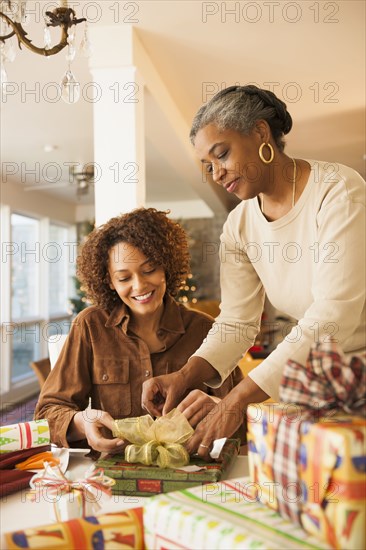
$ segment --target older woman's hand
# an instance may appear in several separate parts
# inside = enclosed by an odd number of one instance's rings
[[[181,401],[183,396],[187,393],[187,389],[184,377],[180,371],[166,375],[158,376],[144,382],[142,389],[142,395],[141,406],[154,416],[160,416],[166,414],[176,406]]]
[[[243,422],[247,405],[250,403],[264,401],[269,396],[262,390],[247,376],[243,381],[231,390],[229,394],[218,403],[205,417],[198,425],[193,436],[187,441],[186,445],[187,451],[191,454],[196,453],[206,460],[211,460],[209,454],[212,448],[214,440],[233,435]]]
[[[165,375],[161,375],[144,382],[142,390],[142,407],[154,416],[159,416],[167,414],[171,410],[178,405],[187,394],[189,390],[202,386],[203,382],[217,378],[217,371],[205,360],[199,357],[192,356],[189,360],[179,371]]]
[[[190,392],[184,400],[178,405],[177,409],[185,415],[191,426],[195,428],[200,421],[214,408],[216,404],[220,402],[220,398],[212,396],[210,396],[206,393],[197,389]]]
[[[106,428],[112,432],[114,424],[114,421],[110,414],[104,411],[95,409],[88,408],[83,411],[78,412],[74,417],[72,427],[70,431],[71,440],[85,437],[91,448],[97,451],[111,453],[123,450],[126,445],[124,441],[118,438],[109,439],[104,436],[103,432]]]

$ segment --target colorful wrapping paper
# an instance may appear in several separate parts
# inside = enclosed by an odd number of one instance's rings
[[[124,456],[116,455],[106,457],[97,461],[97,466],[103,468],[106,475],[114,479],[116,482],[112,489],[112,493],[117,495],[146,496],[173,491],[220,480],[238,452],[240,441],[235,439],[227,441],[221,453],[222,462],[216,462],[208,463],[197,458],[191,458],[190,465],[196,465],[206,468],[195,472],[186,472],[182,470],[171,468],[160,468],[156,466],[147,466],[140,464],[131,464],[125,461]]]
[[[81,519],[76,519],[61,523],[43,526],[5,534],[6,545],[9,550],[23,548],[35,548],[51,550],[69,550],[73,549],[94,550],[114,550],[120,548],[125,550],[129,549],[144,550],[142,515],[142,508],[136,508],[117,513],[104,514],[98,517],[91,516]]]
[[[249,478],[239,478],[153,497],[147,501],[144,507],[145,544],[148,550],[199,549],[203,550],[240,549],[284,549],[299,550],[307,548],[319,549],[328,547],[306,533],[301,529],[257,501],[250,494],[251,483]]]
[[[0,427],[0,453],[5,453],[47,445],[50,443],[50,434],[47,420],[42,420],[32,421]]]
[[[247,411],[248,427],[249,468],[252,481],[257,484],[256,490],[260,501],[302,525],[308,532],[327,542],[334,548],[351,550],[365,548],[366,499],[365,456],[366,422],[362,418],[345,414],[339,415],[333,411],[323,412],[316,411],[310,412],[303,407],[286,404],[258,404],[249,406]],[[295,454],[293,454],[293,427],[298,428],[299,440]],[[294,516],[294,508],[298,512]]]

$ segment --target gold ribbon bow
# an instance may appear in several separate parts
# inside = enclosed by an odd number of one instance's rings
[[[125,461],[132,463],[141,463],[145,465],[156,465],[162,468],[178,468],[189,464],[189,455],[182,444],[185,442],[193,435],[194,431],[187,420],[185,416],[176,409],[173,409],[170,413],[155,420],[149,415],[139,417],[116,420],[114,422],[115,427],[113,431],[114,436],[133,443],[125,448]]]

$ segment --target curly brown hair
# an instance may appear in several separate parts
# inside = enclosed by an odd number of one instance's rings
[[[120,300],[118,294],[109,287],[110,281],[108,270],[109,258],[109,250],[119,242],[125,242],[139,249],[154,265],[162,267],[165,273],[166,281],[166,293],[175,296],[189,272],[190,258],[186,233],[180,225],[167,217],[168,212],[159,211],[154,208],[139,208],[123,215],[112,218],[105,224],[93,230],[88,236],[77,259],[77,275],[82,285],[82,289],[93,304],[101,306],[110,311]]]

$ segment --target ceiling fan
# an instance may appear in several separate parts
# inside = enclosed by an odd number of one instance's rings
[[[69,176],[68,181],[64,182],[46,183],[47,184],[25,186],[24,191],[31,191],[51,189],[60,188],[70,186],[74,187],[78,197],[89,194],[89,190],[94,184],[94,163],[87,163],[80,169],[78,164],[72,164],[69,168]]]

